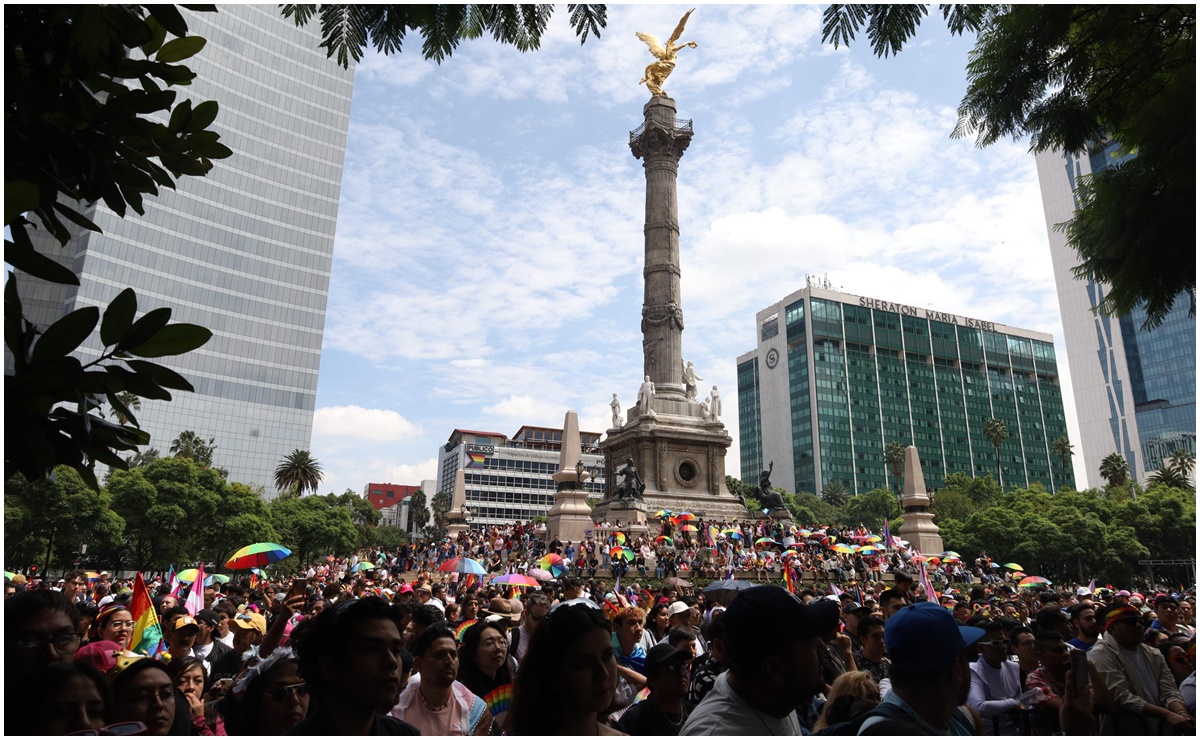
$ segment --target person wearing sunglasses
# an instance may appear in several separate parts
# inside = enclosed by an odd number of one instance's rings
[[[1114,705],[1122,714],[1118,728],[1115,715],[1101,716],[1100,734],[1164,734],[1164,723],[1172,728],[1191,729],[1195,723],[1188,711],[1171,672],[1160,651],[1144,643],[1144,626],[1139,609],[1129,605],[1119,605],[1108,610],[1104,617],[1106,636],[1095,645],[1088,655],[1089,661],[1096,666]]]
[[[977,623],[973,626],[984,630],[984,634],[977,644],[979,648],[979,659],[971,665],[972,679],[968,703],[983,719],[987,734],[1014,735],[1019,733],[1010,711],[1040,700],[1041,694],[1040,690],[1024,691],[1022,687],[1019,662],[1008,660],[1010,642],[1001,623],[997,621],[986,620]]]

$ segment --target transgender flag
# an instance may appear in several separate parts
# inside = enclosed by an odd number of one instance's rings
[[[940,603],[939,599],[929,578],[924,563],[919,569],[920,579],[920,583],[924,589],[926,594],[926,600],[935,603]]]
[[[192,585],[186,601],[184,605],[190,616],[195,617],[197,613],[205,608],[204,603],[204,586],[205,576],[203,568],[203,562],[197,567],[196,578]]]

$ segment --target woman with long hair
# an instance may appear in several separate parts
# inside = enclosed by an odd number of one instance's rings
[[[165,667],[172,683],[183,695],[187,702],[194,735],[209,736],[224,736],[226,732],[220,715],[206,704],[204,700],[207,681],[206,666],[201,659],[189,656],[172,659]]]
[[[653,646],[666,639],[669,622],[669,616],[667,612],[668,604],[663,601],[657,601],[649,610],[646,616],[641,641],[642,647],[648,652]]]
[[[459,666],[457,680],[479,697],[486,700],[489,694],[499,688],[513,683],[512,672],[508,663],[508,642],[504,620],[483,620],[469,627],[464,634],[459,653]]]
[[[88,635],[90,641],[105,640],[111,641],[120,645],[122,650],[130,649],[129,643],[132,637],[134,622],[131,612],[127,606],[115,604],[109,604],[102,609],[90,625]]]
[[[511,735],[621,735],[603,722],[604,714],[612,704],[617,684],[617,662],[611,639],[611,625],[601,608],[586,599],[573,599],[556,605],[534,634],[515,680],[512,703],[504,730]]]

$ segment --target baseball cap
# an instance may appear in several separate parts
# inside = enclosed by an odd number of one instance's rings
[[[230,623],[244,629],[252,629],[257,631],[261,634],[265,634],[267,630],[266,619],[262,614],[254,613],[241,613],[234,616]]]
[[[1127,598],[1131,596],[1131,593],[1127,590],[1123,589],[1117,592],[1117,596],[1121,597],[1125,597]]]
[[[893,669],[914,671],[932,670],[946,667],[968,647],[982,638],[986,631],[975,627],[959,627],[950,612],[940,605],[930,602],[920,602],[902,608],[889,617],[885,626],[885,644]]]
[[[806,605],[793,594],[778,586],[764,585],[737,592],[727,608],[724,617],[726,652],[743,658],[755,658],[779,650],[770,638],[813,639],[837,630],[840,617],[839,603],[825,599],[814,600]]]
[[[870,609],[855,601],[851,600],[843,605],[842,612],[845,613],[853,613],[861,611],[870,612]]]
[[[674,659],[680,656],[692,657],[690,651],[678,649],[665,640],[652,647],[646,654],[645,661],[646,674],[650,675],[659,670],[669,662]]]
[[[398,593],[400,594],[413,593],[413,587],[409,584],[406,583],[401,585],[398,589]]]
[[[196,613],[196,621],[202,624],[212,627],[216,627],[220,622],[220,617],[213,609],[203,609]]]
[[[1075,594],[1078,596],[1088,596],[1093,593],[1086,587],[1080,587]]]
[[[690,607],[682,601],[676,601],[667,608],[668,617],[672,617],[681,613],[688,611]]]
[[[198,631],[199,627],[197,620],[189,616],[181,616],[174,622],[174,629],[177,631],[186,627],[195,627]]]
[[[103,674],[115,666],[118,657],[122,652],[122,646],[114,641],[100,640],[86,644],[75,653],[75,663],[87,663]]]

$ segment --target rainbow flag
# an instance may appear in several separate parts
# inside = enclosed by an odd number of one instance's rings
[[[513,684],[505,684],[488,693],[484,698],[494,718],[510,709],[513,695]]]
[[[705,532],[706,542],[709,547],[716,547],[716,537],[721,531],[714,525],[709,525]]]
[[[790,566],[784,566],[783,573],[786,587],[788,591],[794,594],[796,591],[796,581],[794,573],[794,569]]]
[[[482,453],[468,453],[469,460],[466,467],[469,468],[480,468],[485,467],[486,455]]]
[[[478,622],[478,619],[474,619],[470,620],[466,620],[455,628],[455,636],[457,641],[461,643],[466,632],[470,627]]]
[[[130,644],[132,651],[153,656],[159,652],[162,639],[162,632],[158,617],[143,577],[139,571],[136,576],[130,608],[131,613],[135,621]]]

